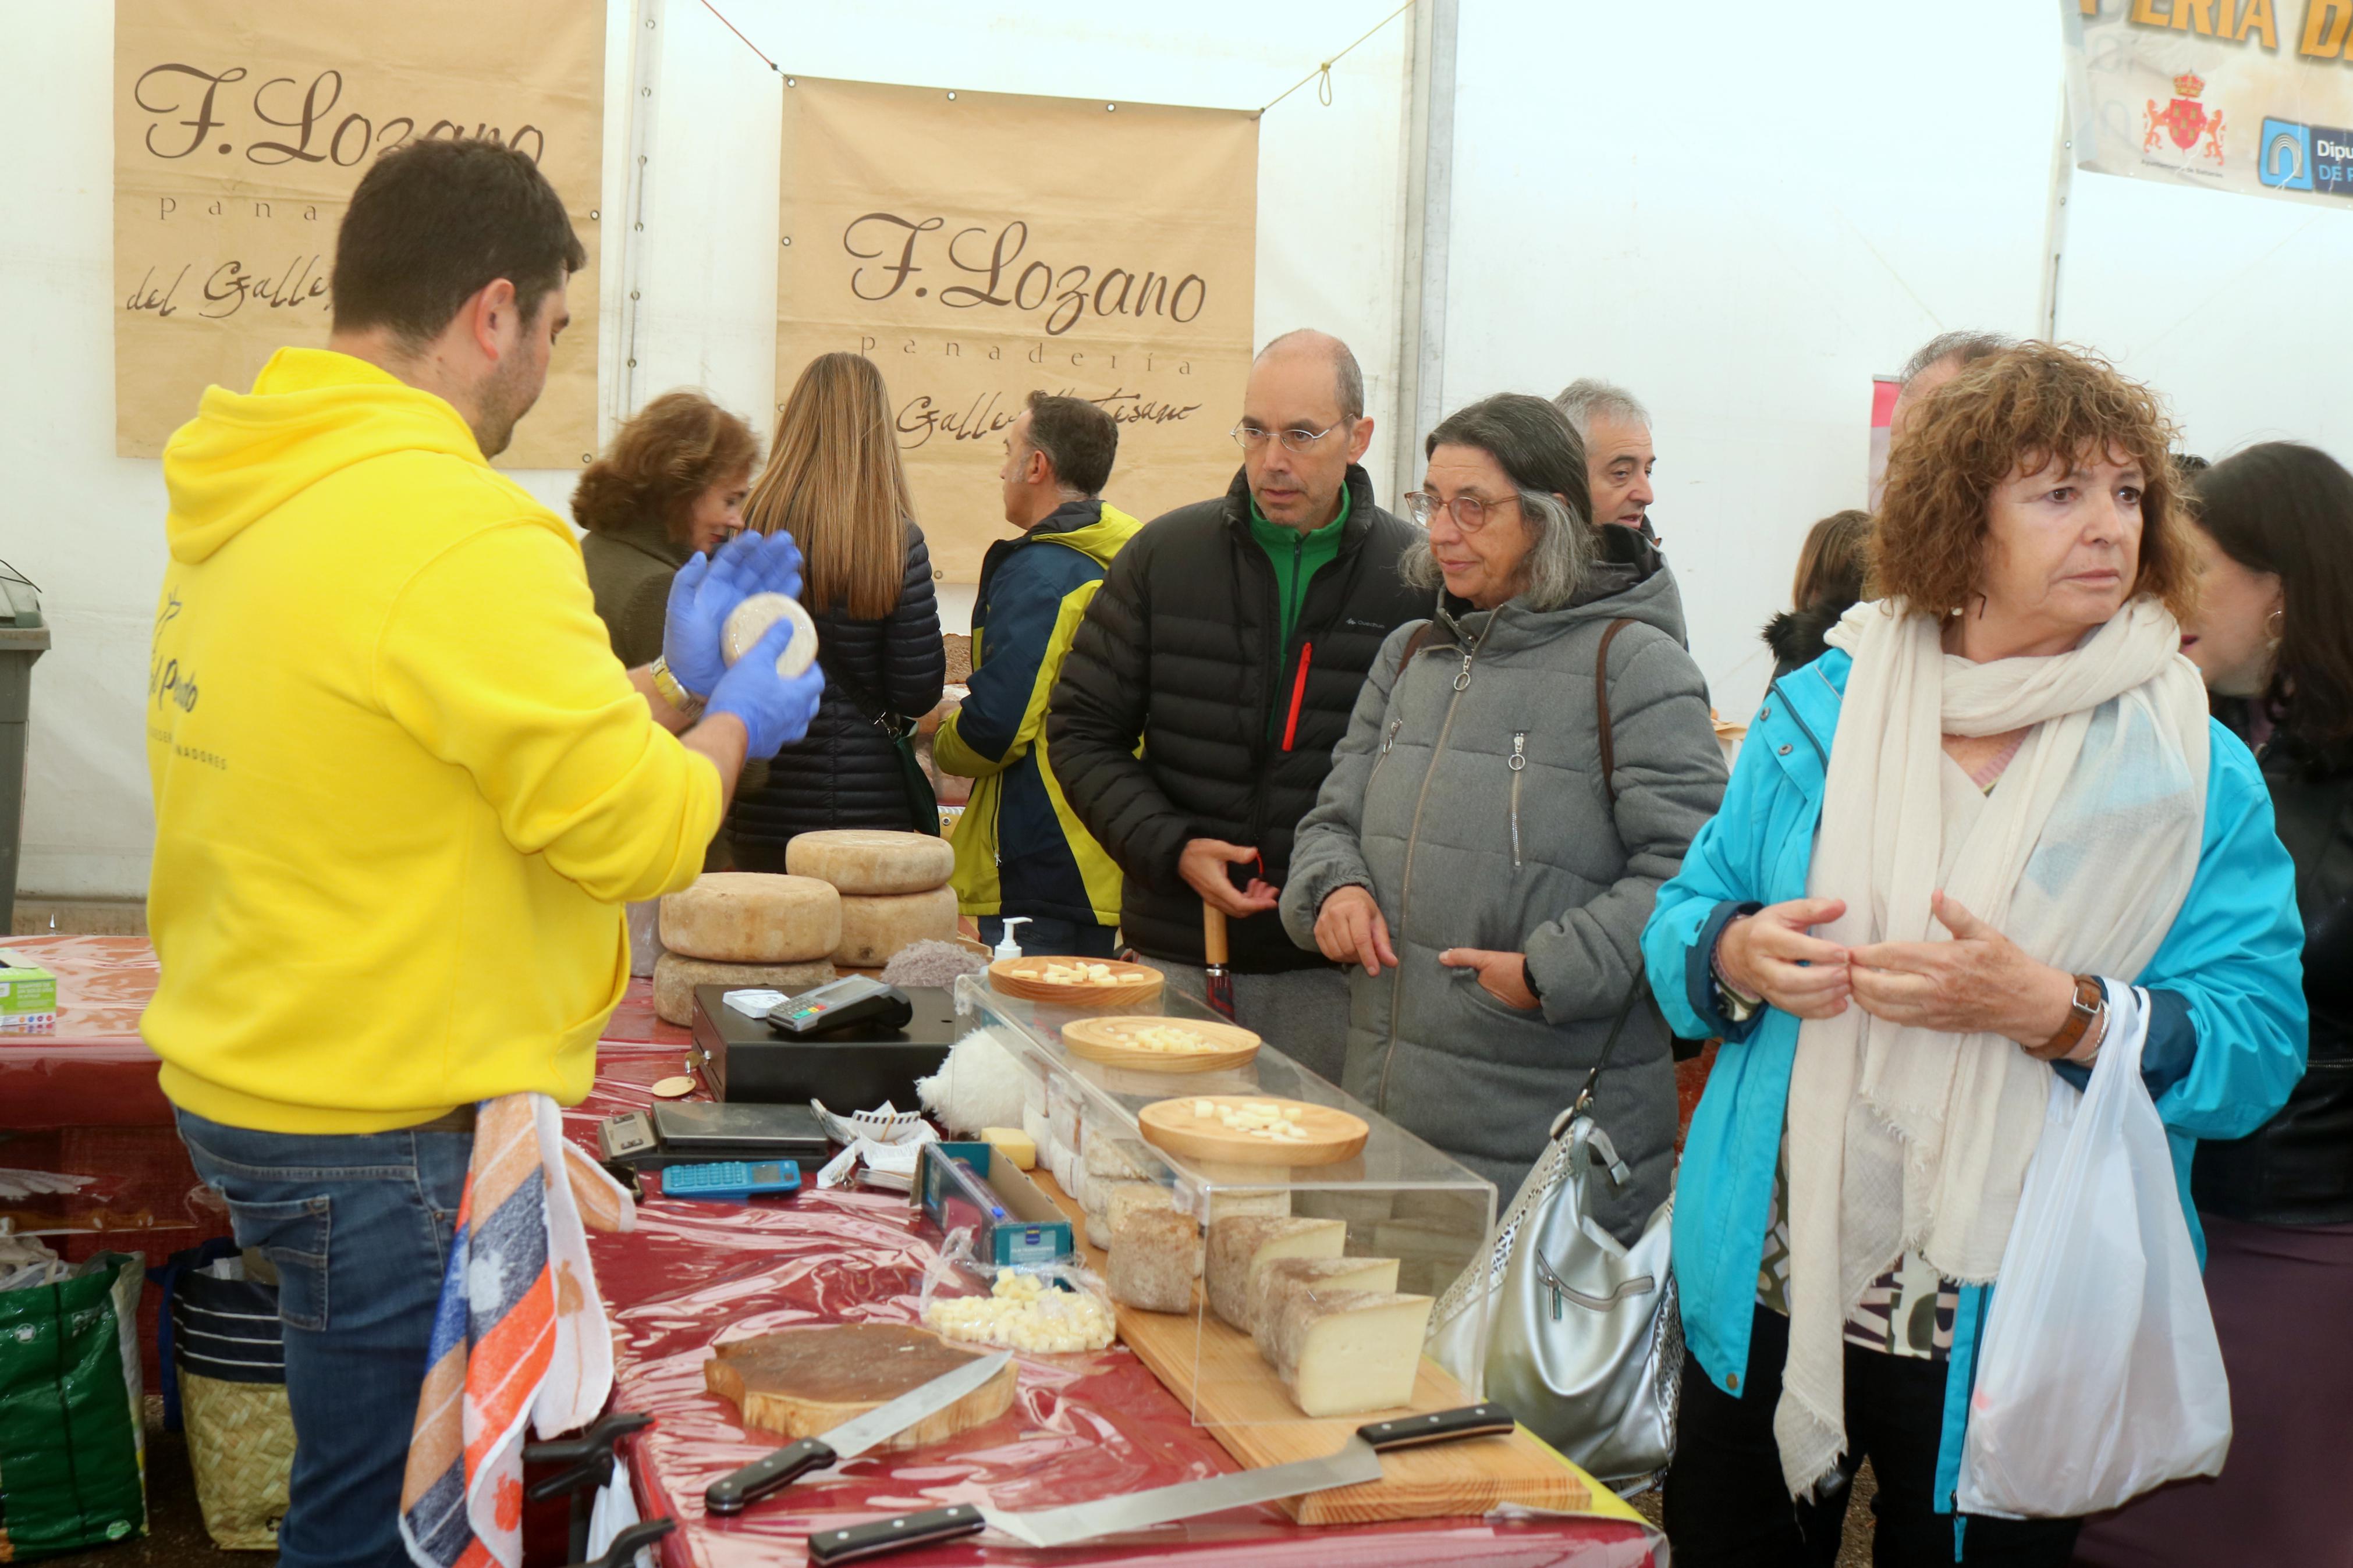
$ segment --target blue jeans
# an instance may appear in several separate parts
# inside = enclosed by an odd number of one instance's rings
[[[471,1132],[408,1131],[361,1135],[281,1134],[230,1127],[178,1110],[180,1132],[200,1177],[226,1196],[237,1244],[258,1249],[278,1270],[288,1391],[297,1439],[290,1509],[280,1528],[280,1568],[408,1568],[397,1531],[399,1496],[438,1301],[471,1152]]]
[[[1050,918],[1037,918],[1015,928],[1017,943],[1026,954],[1043,956],[1080,956],[1109,960],[1116,956],[1116,927]],[[1003,925],[1000,917],[978,917],[976,923],[982,942],[993,948],[1003,937]]]

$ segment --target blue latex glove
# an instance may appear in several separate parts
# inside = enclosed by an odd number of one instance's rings
[[[798,676],[786,679],[776,672],[776,662],[789,644],[795,628],[789,619],[779,620],[719,681],[709,700],[707,714],[732,713],[743,722],[748,736],[746,760],[773,758],[781,748],[802,739],[817,711],[826,682],[822,666],[814,664]]]
[[[800,595],[802,557],[788,532],[765,535],[746,531],[723,547],[712,560],[699,552],[675,574],[667,604],[662,656],[671,675],[691,693],[706,698],[716,689],[727,669],[720,638],[726,618],[747,596],[773,591],[797,598]]]

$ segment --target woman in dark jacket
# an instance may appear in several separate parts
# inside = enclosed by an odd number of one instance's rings
[[[911,793],[904,760],[892,733],[938,704],[944,682],[945,660],[929,555],[913,510],[883,381],[870,361],[852,353],[821,354],[801,374],[780,416],[770,460],[744,507],[745,526],[765,532],[788,531],[806,552],[804,603],[815,622],[827,683],[822,704],[804,741],[779,752],[764,778],[740,785],[729,820],[734,866],[752,871],[783,871],[786,843],[797,833],[849,826],[939,831],[932,808]]]
[[[2201,606],[2185,626],[2184,650],[2201,669],[2218,713],[2257,750],[2281,836],[2295,863],[2310,1019],[2306,1073],[2279,1112],[2246,1138],[2199,1143],[2190,1184],[2209,1247],[2205,1279],[2229,1378],[2233,1420],[2232,1452],[2220,1478],[2175,1485],[2087,1527],[2078,1544],[2078,1564],[2353,1563],[2353,1490],[2346,1485],[2346,1436],[2353,1401],[2353,474],[2315,447],[2284,442],[2258,445],[2197,476]]]
[[[1793,588],[1793,609],[1775,616],[1761,634],[1775,656],[1774,679],[1816,660],[1827,650],[1826,636],[1862,595],[1872,519],[1867,511],[1848,509],[1822,519],[1810,528],[1800,552]]]
[[[583,472],[571,501],[575,519],[587,533],[582,547],[596,612],[605,623],[616,655],[631,669],[649,664],[661,653],[669,588],[677,570],[698,552],[709,554],[743,528],[742,510],[759,448],[756,437],[744,420],[696,393],[677,390],[655,398],[621,427],[607,452]]]

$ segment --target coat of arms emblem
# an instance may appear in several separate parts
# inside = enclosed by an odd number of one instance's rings
[[[2204,156],[2219,164],[2224,161],[2221,141],[2224,117],[2220,110],[2210,110],[2200,101],[2205,84],[2193,71],[2174,78],[2175,97],[2161,110],[2154,100],[2146,100],[2144,153],[2158,148],[2160,133],[2168,137],[2179,151],[2188,153],[2197,144],[2202,131],[2205,138]]]

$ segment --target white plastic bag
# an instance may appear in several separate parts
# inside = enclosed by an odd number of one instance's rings
[[[1984,1331],[1957,1493],[1961,1512],[2011,1517],[2076,1517],[2112,1508],[2172,1479],[2220,1473],[2230,1443],[2231,1414],[2225,1373],[2170,1160],[2168,1137],[2139,1073],[2147,1025],[2147,996],[2136,987],[2114,994],[2110,1031],[2085,1092],[2054,1081],[2042,1134],[2029,1169]]]

